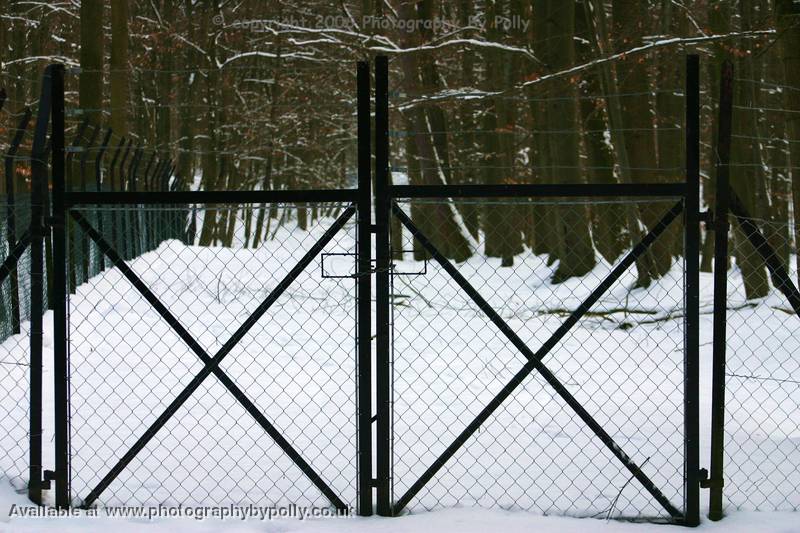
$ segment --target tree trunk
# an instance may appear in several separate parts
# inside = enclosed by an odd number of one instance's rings
[[[577,91],[574,80],[563,78],[553,84],[553,93],[558,96],[547,105],[548,127],[557,130],[559,134],[550,136],[550,157],[562,183],[574,184],[581,182],[580,146],[577,107]],[[555,284],[573,277],[584,275],[593,269],[596,263],[594,249],[590,237],[588,212],[582,204],[560,206],[557,210],[557,221],[561,247],[558,266],[552,280]],[[547,62],[555,72],[575,64],[574,36],[575,6],[574,2],[563,3],[559,0],[548,0],[547,5]]]
[[[533,133],[531,137],[531,169],[533,182],[539,184],[550,184],[554,175],[550,156],[548,115],[546,99],[551,93],[551,87],[544,84],[539,86],[537,91],[529,90]],[[548,205],[535,204],[530,207],[532,223],[530,240],[533,252],[538,255],[548,254],[548,265],[556,260],[559,252],[556,218],[557,214],[555,209]],[[543,0],[534,0],[532,47],[538,52],[548,50],[547,25],[547,2]]]
[[[592,183],[616,183],[617,179],[614,175],[614,155],[612,145],[606,137],[606,131],[610,129],[603,92],[603,85],[599,69],[594,69],[583,74],[580,86],[580,108],[583,127],[583,140],[588,163],[587,176]],[[613,263],[622,253],[626,247],[627,240],[624,208],[616,204],[603,202],[591,206],[591,217],[593,241],[598,251],[608,263]],[[593,30],[588,23],[589,10],[588,0],[580,0],[576,3],[575,24],[576,35],[589,35]],[[591,38],[576,42],[580,63],[589,62],[594,56]]]
[[[111,72],[110,85],[111,127],[115,134],[122,136],[128,136],[128,108],[130,99],[129,94],[128,54],[129,42],[128,22],[129,14],[128,2],[111,2],[111,40],[110,63]]]
[[[162,46],[165,50],[159,54],[159,59],[156,63],[160,65],[160,70],[157,74],[155,115],[156,119],[156,135],[155,139],[156,147],[166,156],[169,150],[172,137],[172,116],[173,86],[174,54],[169,52],[175,46],[172,38],[173,28],[172,24],[175,16],[173,4],[175,0],[161,0],[161,16],[164,26],[161,40]]]
[[[685,110],[685,97],[683,96],[685,61],[683,61],[682,47],[661,49],[656,56],[655,114],[659,177],[663,182],[684,182],[684,152],[685,142],[683,126]],[[673,13],[673,0],[661,0],[659,23],[660,35],[683,35],[681,22],[686,18]],[[682,223],[679,218],[669,226],[659,240],[663,239],[672,246],[672,256],[677,257],[683,254]]]
[[[795,89],[800,88],[800,4],[792,0],[775,0],[775,6],[778,32],[780,36],[778,40],[784,68],[785,81],[787,85]],[[795,247],[800,247],[800,218],[798,214],[800,210],[800,90],[786,90],[784,94],[784,106],[790,113],[784,114],[783,119],[786,123],[786,128],[790,145],[790,160],[792,168],[791,179],[795,233],[794,237]],[[796,254],[798,278],[800,282],[800,253]]]
[[[509,159],[509,152],[513,143],[513,124],[507,123],[509,113],[503,108],[509,104],[501,98],[488,98],[485,103],[482,128],[483,172],[483,183],[497,185],[513,183],[513,153]],[[522,251],[521,228],[515,222],[513,205],[498,206],[495,202],[488,202],[484,209],[485,254],[489,257],[498,257],[502,259],[502,266],[511,266],[515,255]],[[496,91],[509,82],[514,71],[514,62],[506,63],[498,51],[491,49],[484,52],[485,64],[485,91]],[[494,21],[503,14],[498,9],[498,2],[489,2],[487,6],[486,18],[487,22],[487,38],[490,42],[499,40],[501,34]]]
[[[459,132],[454,141],[457,145],[456,154],[457,168],[453,172],[455,183],[464,184],[473,184],[478,182],[475,170],[477,166],[475,135],[476,124],[474,115],[476,106],[467,100],[460,103],[458,117],[458,126]],[[467,202],[461,205],[461,212],[466,226],[473,238],[478,238],[480,221],[480,209],[476,202]],[[476,74],[474,70],[475,62],[475,56],[469,52],[461,55],[461,86],[466,87],[473,86]],[[470,23],[470,18],[474,12],[471,0],[460,0],[458,5],[459,9],[458,13],[460,26],[465,27]]]
[[[766,236],[785,268],[790,269],[789,263],[791,248],[790,214],[789,210],[791,194],[789,160],[789,145],[786,141],[786,114],[778,110],[783,107],[783,93],[778,91],[770,90],[765,93],[766,120],[764,127],[769,143],[766,147],[767,163],[770,172],[768,177],[769,211],[769,222],[764,228]],[[771,54],[767,60],[767,78],[774,83],[785,85],[783,67],[779,56]]]
[[[620,99],[623,131],[622,136],[630,166],[629,170],[634,182],[653,183],[662,181],[657,170],[657,154],[647,62],[640,57],[632,57],[621,60],[617,65],[618,90],[621,94]],[[646,24],[649,20],[646,0],[613,0],[612,5],[614,26],[615,46],[617,52],[623,52],[642,43],[642,37],[648,34]],[[639,285],[648,285],[651,279],[659,278],[670,270],[674,246],[667,233],[663,235],[650,246],[648,253],[650,260],[640,264]],[[644,203],[641,208],[643,222],[651,230],[663,215],[663,205]],[[648,270],[643,277],[641,268],[646,265]]]
[[[426,205],[426,222],[421,226],[435,246],[447,257],[460,262],[465,260],[473,254],[467,237],[469,232],[460,223],[456,208],[448,201]],[[423,182],[430,185],[447,183],[443,172],[442,165],[433,145],[431,127],[424,109],[420,106],[415,106],[408,111],[411,129],[417,152]],[[404,77],[404,82],[408,93],[421,94],[420,69],[417,54],[407,53],[401,55],[400,62]],[[400,17],[413,21],[417,16],[413,6],[406,1],[402,1],[397,8]],[[419,37],[415,33],[403,32],[400,39],[404,47],[412,47],[421,45]]]
[[[194,135],[196,123],[196,118],[194,111],[195,95],[200,84],[197,73],[189,72],[182,75],[178,87],[178,148],[176,176],[178,180],[186,184],[188,188],[192,188],[194,181]],[[187,45],[182,47],[181,54],[186,64],[195,64],[196,58],[196,50],[192,47]],[[193,14],[192,0],[185,0],[185,15],[191,22]],[[188,27],[189,40],[193,41],[195,37],[194,25],[190,23]]]
[[[103,77],[102,73],[103,63],[103,0],[83,0],[80,4],[80,64],[81,70],[79,78],[79,105],[92,125],[99,125],[103,119],[101,111],[103,100]]]
[[[712,113],[711,122],[712,126],[711,139],[715,149],[718,138],[720,76],[723,63],[728,54],[725,43],[714,43],[712,56],[708,61],[708,73],[710,93],[708,97],[711,104]],[[708,14],[708,22],[709,28],[713,34],[721,34],[726,33],[730,30],[731,6],[726,2],[716,2],[709,5]],[[714,234],[713,225],[708,224],[706,230],[700,269],[704,272],[711,272],[714,254]],[[717,175],[715,162],[712,158],[712,163],[709,167],[709,180],[704,184],[703,192],[706,205],[710,207],[715,205],[715,191]]]
[[[203,4],[203,14],[201,22],[201,35],[205,40],[209,68],[206,80],[206,100],[207,108],[205,121],[206,127],[206,138],[204,144],[205,152],[202,156],[202,189],[209,191],[216,190],[219,179],[219,166],[217,156],[218,146],[217,115],[215,111],[218,102],[217,87],[219,75],[216,65],[215,29],[211,25],[212,18],[218,16],[217,0],[210,0]],[[203,246],[209,246],[215,238],[218,214],[215,204],[209,204],[206,208],[204,215],[199,244]]]
[[[731,158],[731,186],[738,195],[750,215],[759,219],[765,218],[764,202],[766,195],[764,188],[764,177],[761,165],[760,145],[756,139],[757,123],[758,118],[756,109],[760,104],[757,95],[758,88],[754,82],[742,81],[734,84],[734,113]],[[733,224],[736,242],[735,251],[737,264],[741,271],[744,282],[746,297],[750,299],[765,297],[769,291],[769,283],[764,262],[738,224]],[[738,58],[735,77],[753,81],[758,78],[755,60],[750,55]],[[752,5],[740,5],[740,12],[743,32],[751,29],[753,17]],[[741,43],[742,49],[746,49],[747,43]]]
[[[627,148],[623,135],[624,131],[623,111],[620,99],[616,73],[612,65],[608,64],[599,65],[597,70],[601,80],[605,97],[605,105],[608,112],[610,138],[614,151],[619,171],[619,178],[622,183],[633,183]],[[608,36],[604,6],[602,0],[590,0],[585,6],[591,10],[586,13],[590,30],[587,35],[596,54],[601,56],[607,54],[609,40]],[[628,202],[620,206],[624,213],[627,232],[631,247],[639,243],[644,235],[639,220],[639,209],[632,203]],[[644,287],[648,286],[651,281],[650,273],[653,269],[651,253],[644,253],[636,260],[637,272],[637,286]]]

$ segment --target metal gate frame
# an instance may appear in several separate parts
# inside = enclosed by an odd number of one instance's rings
[[[536,370],[629,471],[667,511],[674,521],[691,526],[699,524],[699,224],[701,216],[699,208],[699,57],[689,54],[686,66],[686,176],[684,183],[654,184],[480,185],[392,186],[389,181],[388,104],[388,61],[386,57],[376,57],[376,147],[376,278],[377,474],[377,513],[386,516],[398,515],[417,494],[527,376]],[[400,198],[452,199],[488,197],[544,198],[677,197],[681,199],[642,239],[537,351],[532,351],[479,293],[436,248],[393,201]],[[601,296],[636,260],[682,211],[684,215],[686,275],[685,279],[686,315],[684,379],[684,460],[685,509],[682,513],[670,502],[593,417],[542,362],[543,357],[555,346]],[[399,499],[392,501],[392,472],[391,354],[390,291],[392,271],[389,229],[391,216],[395,216],[505,336],[526,357],[527,362]]]
[[[370,277],[371,229],[370,220],[371,194],[370,83],[368,62],[359,62],[357,66],[358,163],[358,189],[309,190],[149,192],[69,192],[65,190],[64,93],[64,67],[59,65],[50,66],[51,80],[43,85],[52,93],[52,143],[53,215],[49,221],[53,231],[54,279],[55,471],[50,474],[56,483],[56,507],[67,508],[71,505],[69,446],[69,367],[68,328],[67,217],[71,218],[165,321],[203,363],[203,367],[82,501],[82,508],[89,508],[202,383],[212,373],[293,462],[326,497],[337,510],[347,512],[349,508],[225,372],[218,366],[225,357],[353,216],[357,216],[356,254],[359,273],[355,273],[357,292],[357,314],[355,335],[358,349],[357,368],[356,440],[358,468],[357,484],[358,514],[372,515],[372,477],[370,340],[371,326]],[[339,202],[350,204],[215,354],[209,354],[124,261],[123,256],[74,207],[108,205],[265,204],[301,202]]]

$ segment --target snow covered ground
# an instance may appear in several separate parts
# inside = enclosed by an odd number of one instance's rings
[[[409,505],[412,515],[392,520],[347,518],[230,523],[231,529],[271,531],[407,530],[552,530],[646,531],[660,526],[539,516],[545,514],[605,517],[664,517],[663,511],[538,375],[532,374]],[[354,270],[354,227],[350,222],[224,360],[221,366],[346,503],[355,504],[355,281],[345,276]],[[635,274],[628,272],[543,361],[679,509],[683,507],[683,369],[682,270],[678,263],[671,274],[646,290],[630,290]],[[115,268],[81,285],[70,299],[72,493],[78,503],[202,367],[202,363]],[[395,277],[393,293],[394,349],[394,496],[397,500],[525,361],[445,273],[430,262],[424,275]],[[327,501],[214,377],[210,376],[101,497],[100,505],[327,505]],[[730,415],[728,448],[730,472],[725,491],[732,506],[790,510],[799,506],[800,387],[796,386],[797,318],[777,309],[788,306],[778,294],[746,307],[735,272],[730,282]],[[190,247],[171,241],[129,263],[210,355],[216,352],[331,223],[328,218],[306,232],[283,230],[258,250]],[[479,254],[458,268],[532,349],[538,348],[611,269],[604,261],[585,277],[554,286],[547,280],[555,267],[527,252],[509,269]],[[711,276],[701,275],[701,466],[708,465],[711,341]],[[794,514],[735,512],[730,519],[703,528],[733,531],[796,531]],[[69,518],[66,523],[99,528],[141,525],[135,519]],[[0,527],[28,531],[56,526],[54,520],[12,517]],[[203,530],[218,523],[184,518],[157,520],[159,528]],[[52,456],[52,399],[45,387],[45,466]],[[9,420],[24,420],[25,395],[4,400]],[[25,358],[24,335],[7,340],[1,349],[14,358]],[[8,488],[0,490],[2,506],[25,505],[25,499]],[[51,383],[52,335],[45,337],[45,383]],[[397,265],[397,272],[418,273],[424,266],[407,258]],[[1,466],[8,473],[25,467],[6,455]],[[25,435],[12,426],[4,439],[24,442]],[[52,331],[52,316],[47,313],[44,331]]]
[[[502,531],[506,533],[528,533],[532,531],[546,533],[663,533],[665,526],[661,525],[590,519],[544,516],[526,512],[470,508],[448,509],[393,518],[372,517],[368,518],[351,517],[345,518],[303,519],[241,520],[208,518],[202,521],[191,518],[165,518],[146,521],[142,519],[100,516],[87,518],[82,511],[76,517],[42,518],[10,518],[7,511],[14,505],[25,506],[31,504],[23,496],[17,495],[3,487],[0,492],[0,532],[36,533],[44,531],[74,532],[104,532],[112,530],[118,533],[131,533],[145,531],[157,533],[202,533],[222,530],[232,533],[256,532],[265,533],[416,533],[423,532],[484,533],[488,531]],[[739,511],[716,523],[705,521],[697,530],[712,533],[794,533],[798,530],[796,513],[764,513]]]

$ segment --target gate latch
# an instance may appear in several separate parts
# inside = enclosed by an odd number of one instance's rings
[[[357,271],[357,254],[353,253],[333,252],[320,254],[320,263],[321,277],[324,279],[353,279],[361,277],[363,275],[370,275],[378,272],[376,265],[376,259],[371,259],[369,271],[362,273]],[[355,272],[350,272],[339,274],[326,270],[326,260],[332,257],[354,257],[353,266]],[[389,270],[393,276],[423,276],[427,274],[428,264],[428,258],[423,259],[423,269],[416,271],[400,271],[395,269],[395,264],[391,263]],[[413,250],[402,250],[403,253],[413,253]],[[395,251],[390,251],[391,256],[395,256]]]

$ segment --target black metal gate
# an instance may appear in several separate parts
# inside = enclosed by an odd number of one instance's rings
[[[369,423],[370,376],[359,367],[359,342],[369,344],[369,276],[358,276],[358,257],[369,253],[369,72],[367,64],[358,65],[359,158],[362,162],[358,189],[242,192],[73,192],[64,190],[63,69],[54,70],[53,139],[53,200],[56,376],[56,501],[59,506],[127,505],[252,504],[264,506],[308,505],[348,512],[358,506],[359,477],[370,479],[370,431],[358,431],[358,424]],[[274,254],[246,246],[215,247],[216,239],[204,243],[196,220],[211,216],[238,217],[246,210],[314,210],[321,218],[300,238],[290,234]],[[372,513],[370,504],[359,512]]]
[[[273,506],[301,502],[372,514],[374,489],[378,515],[397,515],[407,509],[466,503],[584,515],[656,518],[693,525],[699,523],[698,373],[699,99],[698,60],[691,55],[687,66],[686,179],[682,183],[424,186],[390,185],[388,59],[380,56],[375,63],[375,195],[371,190],[370,72],[367,63],[358,63],[358,189],[227,192],[65,192],[63,70],[53,69],[52,137],[55,379],[55,473],[57,505],[256,502]],[[617,201],[620,213],[639,208],[657,214],[647,228],[631,228],[631,247],[617,262],[582,279],[597,281],[593,286],[553,288],[552,299],[565,305],[550,311],[533,301],[523,306],[527,312],[549,311],[552,319],[544,327],[529,327],[505,305],[518,292],[492,260],[456,262],[443,250],[442,234],[408,211],[445,209],[457,215],[462,202],[480,201],[510,211],[543,202],[565,216],[598,201]],[[683,268],[666,294],[680,294],[682,318],[669,350],[654,332],[629,336],[630,324],[618,319],[613,333],[593,334],[583,325],[614,288],[668,231],[682,238]],[[272,205],[305,210],[311,202],[328,205],[319,226],[269,258],[255,247],[247,260],[194,236],[196,218]],[[424,301],[425,310],[407,304],[403,291],[415,291],[414,283],[433,284],[444,302]],[[138,233],[138,220],[151,220],[164,234]],[[371,278],[375,277],[375,352],[373,357]],[[407,269],[402,256],[410,250],[425,260]],[[507,270],[519,278],[517,290],[536,277]],[[563,349],[570,342],[581,344],[581,355]],[[625,344],[607,345],[624,334]]]
[[[597,516],[647,517],[691,524],[699,522],[698,379],[699,97],[697,56],[687,63],[686,181],[676,184],[391,186],[388,181],[388,69],[385,57],[376,63],[377,377],[377,431],[378,513],[395,516],[410,507],[426,509],[463,504]],[[541,321],[531,330],[519,317],[503,318],[507,298],[516,293],[501,286],[515,271],[483,257],[457,264],[445,252],[447,237],[431,214],[443,208],[457,217],[462,202],[476,201],[510,213],[521,204],[545,201],[566,221],[584,202],[621,201],[621,212],[642,207],[658,214],[653,225],[632,236],[631,249],[583,292],[568,288],[569,298],[553,289],[551,299],[565,305],[562,322],[549,328]],[[593,349],[579,357],[565,345],[588,313],[665,232],[676,230],[682,220],[684,275],[673,280],[672,294],[682,294],[683,328],[673,349],[655,344],[644,350],[616,341],[614,334],[581,336],[584,343],[594,342]],[[405,252],[430,259],[422,271],[411,272],[402,262]],[[602,367],[616,363],[618,372]],[[674,366],[678,372],[668,372],[663,366]]]
[[[321,503],[344,511],[354,504],[356,442],[355,419],[355,300],[352,279],[325,277],[313,266],[327,253],[347,253],[353,271],[355,238],[350,235],[356,208],[346,203],[338,206],[340,214],[316,235],[281,246],[288,257],[269,256],[255,248],[247,258],[241,249],[229,254],[224,248],[197,250],[181,240],[164,241],[156,248],[126,262],[114,244],[96,229],[104,214],[179,216],[183,222],[187,210],[148,207],[149,203],[115,193],[114,200],[76,206],[81,199],[66,194],[72,243],[86,235],[113,267],[78,286],[68,301],[68,356],[70,364],[70,462],[75,503],[88,507],[105,495],[105,504],[201,503],[255,502],[320,504],[314,492],[325,496]],[[319,317],[317,298],[337,301],[324,315],[337,319],[334,328],[306,330]],[[67,264],[78,264],[80,259],[68,251]],[[125,208],[102,210],[116,201]],[[236,484],[226,483],[226,475],[236,478]],[[129,239],[125,230],[119,242]]]

